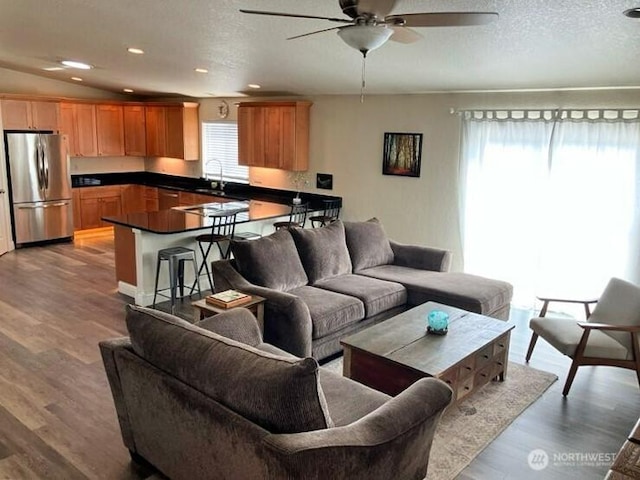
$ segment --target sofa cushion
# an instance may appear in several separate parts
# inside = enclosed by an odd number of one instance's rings
[[[361,275],[352,274],[348,274],[323,280],[315,284],[316,287],[355,297],[361,300],[364,305],[366,317],[371,317],[377,314],[396,307],[404,305],[407,300],[407,293],[405,287],[398,283],[373,278]]]
[[[349,425],[380,407],[390,400],[390,396],[347,378],[340,374],[322,367],[320,367],[320,381],[327,403],[328,408],[336,427]]]
[[[295,229],[290,232],[296,245],[301,260],[311,285],[323,279],[351,273],[352,269],[351,261],[346,243],[344,226],[342,221],[338,220],[323,228],[303,229]]]
[[[299,257],[296,247],[288,229],[281,229],[270,235],[253,240],[231,240],[231,250],[234,256],[238,272],[253,284],[281,291],[287,291],[308,283],[308,279]]]
[[[356,322],[362,320],[365,316],[363,303],[357,298],[310,286],[302,286],[291,291],[290,293],[297,296],[307,305],[312,323],[312,339],[317,339],[334,332],[346,326]]]
[[[324,395],[320,386],[317,362],[311,358],[302,359],[273,355],[202,329],[174,316],[150,309],[128,305],[126,322],[134,352],[157,367],[269,431],[275,433],[292,433],[322,429],[332,426]]]
[[[432,301],[456,307],[469,311],[486,315],[491,315],[510,303],[514,288],[506,282],[469,274],[455,272],[435,272],[393,265],[384,265],[363,270],[358,274],[399,283],[405,286],[408,292],[408,304],[413,305],[418,305],[428,301]]]
[[[346,241],[352,264],[353,272],[357,273],[361,270],[372,267],[389,264],[393,263],[394,255],[387,236],[381,224],[375,217],[365,222],[344,222]]]

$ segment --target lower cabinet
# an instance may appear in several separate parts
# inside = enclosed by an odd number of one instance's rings
[[[112,216],[122,214],[122,195],[120,186],[103,186],[101,187],[89,187],[74,189],[74,202],[78,200],[78,205],[74,205],[74,220],[75,230],[81,230],[111,226],[100,219],[105,216]],[[75,216],[79,214],[79,219]]]

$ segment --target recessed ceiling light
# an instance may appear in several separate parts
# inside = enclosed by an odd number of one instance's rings
[[[82,82],[83,80],[82,78],[78,77],[71,77],[71,79],[78,82]]]
[[[635,7],[637,8],[632,8],[627,10],[623,12],[624,15],[630,18],[639,19],[640,17],[640,7]]]
[[[195,68],[194,71],[198,73],[208,73],[208,69],[202,68]]]
[[[260,89],[261,87],[261,85],[257,84],[248,84],[248,87],[254,89]]]
[[[129,53],[141,55],[142,54],[144,54],[144,51],[141,49],[133,47],[129,47],[127,50]]]
[[[62,67],[46,67],[42,69],[45,71],[60,71],[65,69]]]
[[[90,65],[82,62],[67,60],[65,60],[61,62],[61,63],[66,66],[72,68],[87,70],[94,68]]]
[[[135,91],[132,89],[128,88],[124,88],[123,91],[127,93],[132,93]]]

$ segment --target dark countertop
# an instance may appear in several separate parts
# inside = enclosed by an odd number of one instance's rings
[[[72,187],[76,188],[113,185],[136,184],[189,192],[206,194],[240,200],[259,200],[289,206],[296,192],[292,191],[273,189],[229,182],[225,184],[224,193],[210,189],[210,181],[203,178],[182,177],[151,172],[123,172],[118,173],[71,175]],[[300,193],[303,202],[308,202],[311,210],[323,210],[323,200],[341,199],[341,197],[308,193]]]
[[[103,217],[104,221],[117,225],[127,227],[158,234],[172,234],[211,228],[212,218],[188,210],[184,207],[175,207],[167,210],[133,213],[115,216]],[[243,201],[247,208],[240,208],[236,218],[236,224],[269,219],[288,215],[290,207],[286,205],[257,200]],[[213,199],[211,206],[215,207]]]

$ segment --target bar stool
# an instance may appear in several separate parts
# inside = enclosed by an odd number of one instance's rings
[[[327,200],[322,200],[324,205],[323,206],[323,212],[322,214],[309,217],[310,222],[314,228],[318,227],[322,227],[327,225],[337,220],[339,217],[341,206],[341,199],[325,199]]]
[[[179,246],[159,250],[157,254],[157,259],[153,305],[155,309],[156,301],[158,295],[171,299],[171,313],[175,314],[175,307],[176,299],[184,297],[184,262],[192,262],[194,273],[196,273],[197,263],[194,249]],[[170,287],[158,290],[158,284],[161,265],[163,261],[167,261],[169,266],[169,273]],[[196,283],[199,297],[202,297],[198,276],[196,274]],[[170,290],[170,297],[159,292],[167,290]],[[180,292],[179,297],[177,295],[177,290],[179,286]],[[194,292],[192,286],[189,296]]]
[[[230,252],[230,246],[228,243],[226,250],[223,250],[221,243],[230,241],[234,236],[237,211],[231,211],[211,216],[212,224],[210,233],[198,235],[195,239],[198,243],[199,249],[202,256],[202,262],[199,267],[196,278],[199,278],[204,268],[212,293],[214,290],[212,276],[207,262],[207,258],[213,245],[216,244],[220,254],[221,259],[225,259],[229,258]],[[191,290],[195,287],[195,282]]]
[[[276,230],[283,229],[300,228],[304,228],[308,211],[308,203],[303,203],[301,204],[292,204],[289,216],[289,220],[285,221],[275,222],[273,225]]]

